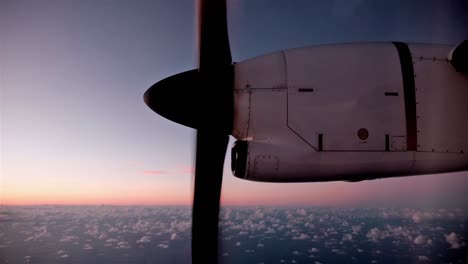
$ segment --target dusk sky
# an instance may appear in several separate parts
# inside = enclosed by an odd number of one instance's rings
[[[143,93],[154,83],[170,75],[197,68],[194,0],[151,0],[146,1],[102,0],[0,0],[0,7],[1,185],[1,204],[192,204],[192,176],[195,141],[195,130],[170,122],[151,111],[143,102]],[[228,0],[228,22],[233,60],[239,61],[278,50],[327,43],[376,41],[399,41],[456,44],[468,38],[468,5],[463,1],[390,1],[350,0],[324,1]],[[231,176],[229,150],[226,157],[221,204],[250,205],[376,206],[460,207],[468,208],[466,189],[468,185],[468,172],[378,180],[355,183],[337,182],[329,183],[275,184],[244,181]]]

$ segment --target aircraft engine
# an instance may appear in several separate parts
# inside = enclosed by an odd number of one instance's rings
[[[446,58],[452,47],[445,45],[395,43],[374,43],[327,45],[281,51],[234,64],[234,121],[232,135],[238,140],[232,149],[232,167],[234,175],[242,179],[271,182],[300,182],[346,180],[351,181],[384,177],[436,173],[468,169],[468,79],[468,75],[456,71]],[[453,55],[463,54],[464,45],[459,45]]]

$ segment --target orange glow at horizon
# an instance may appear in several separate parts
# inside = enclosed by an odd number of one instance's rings
[[[47,204],[54,205],[128,205],[186,205],[191,204],[191,195],[188,191],[185,193],[166,193],[135,192],[118,193],[106,192],[99,193],[95,192],[75,192],[59,191],[61,192],[49,193],[45,193],[37,192],[33,193],[29,192],[21,192],[9,193],[2,203],[5,205],[43,205]]]
[[[450,205],[451,200],[457,202],[463,196],[468,178],[468,173],[456,173],[385,179],[353,183],[343,182],[315,183],[260,183],[243,180],[233,177],[226,166],[224,173],[221,206],[287,206],[291,205],[310,206],[375,206],[396,205],[405,206],[407,202],[412,200],[430,204],[441,200]],[[48,173],[46,177],[37,173],[9,171],[5,186],[1,187],[0,205],[42,205],[46,204],[77,205],[178,205],[192,206],[193,196],[192,176],[187,174],[148,175],[141,172],[125,174],[118,177],[92,176],[80,177],[81,173],[75,171],[76,175],[61,178],[61,172]],[[468,208],[468,201],[459,203]]]
[[[97,178],[94,180],[75,180],[71,177],[65,178],[57,178],[49,177],[48,179],[39,177],[30,178],[30,181],[25,181],[18,177],[16,182],[12,177],[2,189],[1,202],[2,205],[42,205],[46,204],[63,205],[100,205],[104,204],[121,205],[184,205],[191,204],[192,196],[190,181],[183,182],[177,181],[167,181],[165,177],[161,177],[149,178],[150,183],[142,182],[138,177],[118,179],[107,182]],[[147,176],[142,176],[143,180],[146,180]]]

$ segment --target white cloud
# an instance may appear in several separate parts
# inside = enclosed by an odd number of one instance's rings
[[[83,246],[83,250],[92,250],[93,248],[90,244],[86,244]]]
[[[67,254],[63,254],[65,255],[62,255],[59,257],[64,258],[68,258],[71,256]]]
[[[418,213],[416,213],[412,215],[412,220],[416,223],[420,223],[422,220],[422,216]]]
[[[357,226],[352,226],[353,233],[352,231],[353,234],[358,234],[361,230],[362,227],[359,225],[355,225]]]
[[[75,241],[79,239],[77,236],[67,236],[63,237],[61,240],[60,238],[60,242],[71,242]]]
[[[114,227],[112,227],[108,229],[108,232],[113,233],[115,233],[119,231],[119,229]]]
[[[410,235],[410,231],[406,228],[404,228],[400,226],[395,227],[388,225],[386,227],[389,233],[391,233],[388,235],[395,237],[393,238],[400,237],[409,237]]]
[[[447,235],[445,235],[446,242],[450,244],[452,249],[457,249],[463,246],[463,244],[461,244],[457,236],[453,231],[451,234]]]
[[[418,245],[422,245],[426,244],[426,238],[424,236],[420,235],[418,235],[413,241],[414,244]]]
[[[143,237],[136,241],[136,243],[150,243],[151,241],[150,237],[146,236],[143,236]]]
[[[260,243],[256,245],[258,246],[256,247],[264,247],[264,245]]]
[[[94,227],[90,229],[85,232],[85,234],[95,237],[97,237],[99,233],[98,228],[96,227]]]
[[[418,260],[421,261],[430,261],[430,259],[426,256],[418,256]]]
[[[261,209],[257,209],[253,215],[252,217],[255,218],[260,219],[264,218],[265,215],[264,214],[262,210]]]
[[[312,248],[309,250],[307,250],[311,253],[316,253],[320,251],[316,248]]]
[[[378,228],[374,228],[368,231],[367,235],[366,236],[370,241],[377,242],[380,240],[385,239],[390,237],[396,239],[396,240],[404,238],[409,240],[412,241],[414,240],[412,236],[412,232],[406,228],[400,227],[402,226],[395,227],[388,225],[387,225],[385,230],[379,230]]]
[[[306,240],[310,238],[307,234],[303,234],[301,233],[300,235],[292,238],[294,240]]]
[[[157,246],[164,249],[170,248],[169,247],[169,245],[162,243]]]
[[[352,241],[352,235],[350,234],[345,234],[342,239],[344,241]]]
[[[420,223],[426,220],[429,220],[437,218],[445,218],[446,216],[432,212],[428,211],[424,212],[416,212],[412,214],[411,219],[416,223]]]
[[[378,228],[374,228],[370,230],[369,231],[366,235],[366,237],[370,240],[374,242],[378,242],[378,241],[383,235],[382,230],[381,232]]]
[[[300,255],[302,254],[298,251],[293,251],[293,253],[291,254],[296,255]]]
[[[231,218],[232,209],[230,208],[225,208],[227,209],[222,209],[222,214],[224,211],[224,217],[222,218],[226,219],[226,220]]]
[[[241,244],[241,242],[237,242],[236,245],[236,246],[240,246]]]
[[[177,233],[181,233],[186,231],[190,229],[191,227],[191,222],[189,221],[175,221],[177,220],[170,222],[170,226],[169,231],[172,232]]]
[[[117,239],[111,238],[109,239],[107,239],[106,242],[109,243],[116,243],[119,241]]]
[[[136,231],[143,233],[148,232],[151,226],[151,223],[143,220],[139,220],[138,222],[134,224],[132,228]]]
[[[122,241],[118,243],[118,247],[121,248],[130,248],[130,244],[129,246],[128,242],[124,241]]]
[[[176,233],[172,233],[170,240],[176,240],[178,237]]]
[[[41,226],[37,228],[35,228],[35,231],[38,231],[35,234],[25,239],[24,241],[33,241],[38,240],[45,237],[50,237],[50,233],[47,230],[47,226]]]
[[[306,216],[307,214],[306,210],[301,208],[302,209],[299,209],[295,212],[299,215],[302,216]]]

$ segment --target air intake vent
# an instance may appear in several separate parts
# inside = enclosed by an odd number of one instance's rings
[[[468,74],[468,40],[465,40],[454,48],[449,54],[448,58],[451,62],[451,63],[456,70],[457,72],[461,72],[467,74]]]

